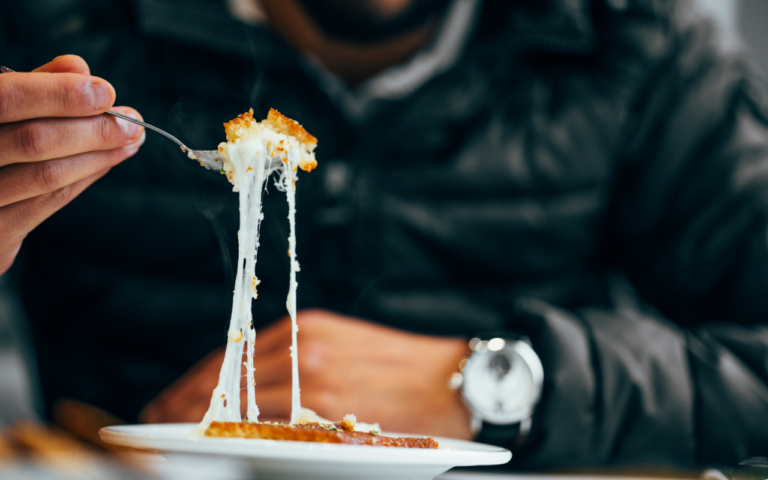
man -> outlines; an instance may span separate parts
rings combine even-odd
[[[2,264],[17,260],[18,284],[34,330],[46,403],[55,416],[57,399],[74,398],[97,405],[129,421],[198,421],[205,410],[220,366],[231,291],[231,264],[237,226],[236,201],[224,179],[198,167],[163,138],[150,135],[135,158],[123,163],[145,138],[140,130],[101,115],[120,96],[123,109],[179,136],[194,148],[213,148],[222,138],[221,123],[252,106],[263,115],[270,106],[297,120],[320,139],[318,172],[302,176],[298,186],[300,278],[299,353],[303,404],[332,419],[351,412],[390,429],[477,439],[514,447],[517,467],[660,463],[687,466],[730,462],[768,450],[768,333],[766,329],[768,148],[767,118],[743,57],[725,49],[722,34],[693,1],[620,1],[260,0],[252,28],[232,19],[222,5],[201,1],[141,0],[114,6],[85,1],[78,5],[6,4],[18,69],[29,69],[64,51],[82,56],[58,58],[32,74],[0,75]],[[467,339],[490,332],[511,341],[524,334],[544,368],[544,387],[531,419],[499,426],[486,421],[475,435],[469,409],[447,382],[467,353]],[[287,282],[285,204],[280,194],[266,193],[259,260],[260,298],[255,302],[257,399],[264,419],[287,417],[290,391],[289,332],[283,303]],[[52,213],[80,194],[65,210]]]

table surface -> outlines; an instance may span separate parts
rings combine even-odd
[[[201,462],[195,465],[185,466],[170,462],[160,455],[149,453],[136,453],[125,459],[138,468],[126,468],[126,463],[119,463],[113,458],[101,456],[92,456],[86,461],[81,457],[68,462],[66,458],[56,458],[33,461],[0,461],[0,480],[65,480],[80,479],[103,480],[182,480],[233,479],[240,478],[236,469],[228,473],[221,463],[211,462]],[[461,470],[453,470],[439,476],[434,480],[694,480],[728,480],[725,476],[716,471],[711,471],[703,476],[693,475],[683,475],[675,476],[607,474],[573,474],[496,473]],[[148,474],[141,474],[142,469]]]
[[[626,475],[613,474],[609,475],[565,474],[559,474],[555,475],[549,474],[523,473],[496,473],[480,472],[450,471],[435,478],[435,480],[687,480],[700,479],[701,477],[688,475],[676,477],[671,476],[667,477]],[[716,478],[709,478],[706,480],[716,480]],[[727,480],[726,476],[721,480]]]

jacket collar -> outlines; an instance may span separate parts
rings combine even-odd
[[[484,10],[478,30],[478,36],[486,36],[491,43],[501,42],[510,48],[583,54],[592,51],[595,41],[590,0],[485,0]],[[146,34],[180,40],[232,55],[250,57],[265,55],[282,43],[274,41],[265,28],[248,26],[231,17],[223,0],[135,0],[139,30]],[[496,34],[482,35],[483,24],[495,25]]]
[[[486,0],[486,9],[484,21],[497,26],[498,35],[493,35],[493,42],[500,41],[509,47],[517,49],[582,54],[591,52],[595,44],[595,34],[592,16],[592,2],[588,0]],[[499,22],[493,18],[506,18],[504,22]]]

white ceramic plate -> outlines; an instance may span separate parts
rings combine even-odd
[[[193,454],[198,460],[201,455],[225,455],[247,461],[253,477],[261,480],[316,479],[389,479],[429,480],[455,466],[497,465],[507,463],[512,455],[509,450],[489,445],[438,437],[432,437],[441,444],[439,450],[397,448],[235,438],[187,438],[195,424],[162,424],[158,425],[134,425],[106,427],[99,432],[102,439],[108,443],[159,452],[173,461],[184,461],[185,455]],[[388,436],[406,436],[401,434],[383,432]]]

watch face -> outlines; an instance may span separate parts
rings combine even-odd
[[[516,347],[519,343],[508,342],[503,348],[495,351],[488,349],[475,352],[466,363],[463,373],[464,381],[462,389],[465,399],[482,419],[488,422],[498,424],[510,424],[528,418],[538,397],[541,383],[527,358],[522,357],[527,354]],[[525,346],[535,356],[531,348]]]

